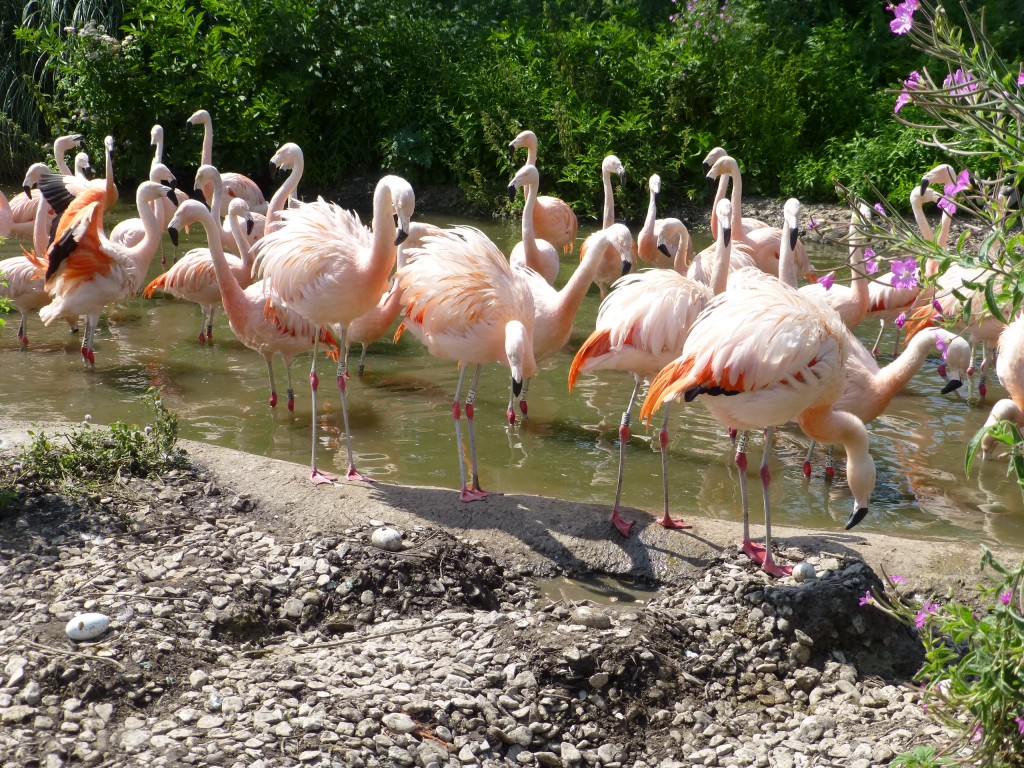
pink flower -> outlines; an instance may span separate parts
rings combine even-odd
[[[830,290],[833,285],[835,274],[833,271],[818,280],[818,284],[822,285],[826,291]]]
[[[1024,70],[1021,70],[1018,75],[1017,81],[1017,85],[1020,86],[1024,86]]]
[[[926,599],[923,604],[921,610],[919,610],[915,618],[915,626],[919,629],[923,628],[929,615],[934,614],[938,608],[938,604]]]
[[[941,305],[937,299],[933,299],[932,305],[940,319],[943,315],[943,310]]]
[[[1019,734],[1024,735],[1024,717],[1016,717],[1015,722],[1017,725]]]
[[[999,595],[999,599],[1004,605],[1008,605],[1011,601],[1012,597],[1012,590],[1007,590]]]
[[[956,214],[957,208],[956,204],[950,197],[942,196],[937,203],[938,207],[952,217]]]
[[[875,252],[870,248],[865,248],[864,252],[865,264],[865,269],[867,274],[874,274],[879,271],[879,266],[877,262]]]
[[[981,741],[983,736],[983,730],[981,724],[975,726],[972,732],[971,737],[971,741],[977,743]]]
[[[859,606],[865,606],[870,604],[873,602],[872,597],[870,590],[869,590],[860,598],[858,602]]]
[[[918,284],[916,275],[917,269],[917,262],[913,257],[902,261],[897,259],[892,262],[891,268],[891,272],[893,276],[892,283],[893,287],[899,290],[915,288]]]
[[[873,207],[876,212],[880,215],[885,216],[886,212],[884,208],[880,203],[876,203]]]
[[[943,88],[949,88],[950,95],[955,96],[966,96],[973,92],[977,89],[978,85],[972,75],[968,72],[959,69],[951,75],[947,75],[943,82]],[[962,86],[957,88],[952,86]]]
[[[898,584],[906,582],[906,578],[899,575],[895,575],[888,578],[889,582],[893,584]]]
[[[911,102],[911,97],[906,91],[902,91],[898,96],[894,106],[894,114],[899,112],[902,108],[902,107]]]
[[[894,13],[894,18],[890,23],[891,31],[895,34],[900,35],[908,33],[913,25],[913,21],[912,16],[918,5],[917,0],[904,0],[906,1],[891,9]]]
[[[815,230],[819,223],[816,219],[812,218],[810,218],[808,225],[808,229],[813,231],[814,230]]]
[[[906,312],[902,312],[895,318],[894,322],[898,328],[902,329],[905,325],[907,321],[907,317]]]
[[[936,335],[935,339],[935,343],[937,348],[940,352],[944,361],[947,357],[949,344],[942,336]]]

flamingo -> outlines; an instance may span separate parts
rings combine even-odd
[[[267,207],[264,233],[268,234],[281,226],[280,213],[285,207],[287,201],[293,197],[303,173],[304,167],[304,158],[301,148],[295,143],[289,142],[282,145],[271,158],[271,162],[276,168],[288,171],[288,175],[273,195]]]
[[[213,165],[203,165],[196,171],[195,188],[201,190],[210,190],[209,195],[204,192],[214,219],[222,222],[219,230],[222,248],[234,254],[237,248],[235,241],[231,234],[229,221],[226,216],[226,198],[228,194],[223,182],[223,176]],[[255,240],[261,238],[265,231],[265,217],[253,215],[250,208],[249,235]]]
[[[522,238],[512,249],[509,259],[511,264],[528,266],[542,276],[549,285],[553,285],[558,276],[560,264],[558,251],[554,245],[543,239],[536,237],[534,223],[539,177],[536,167],[531,164],[526,164],[517,172],[507,188],[510,199],[514,199],[517,190],[523,187],[526,200],[523,211],[521,228]]]
[[[195,302],[200,305],[202,313],[200,332],[198,338],[200,344],[213,342],[213,319],[216,306],[222,300],[213,258],[213,243],[208,243],[208,247],[192,249],[169,269],[150,282],[143,291],[143,298],[149,298],[158,290],[184,300]],[[243,290],[253,282],[252,272],[253,256],[250,251],[244,258],[235,256],[225,257],[228,267],[233,273],[236,282]]]
[[[170,202],[170,195],[179,200],[179,191],[174,187],[175,181],[173,173],[163,163],[151,165],[149,181],[160,184],[169,190],[169,194],[162,195],[150,202],[150,207],[156,217],[157,229],[162,233],[168,224],[178,204]],[[145,222],[140,218],[130,218],[121,221],[113,227],[108,238],[113,242],[119,243],[127,247],[132,247],[141,241],[145,235]]]
[[[375,306],[386,289],[389,275],[396,261],[397,247],[408,235],[416,196],[408,182],[398,176],[385,176],[376,185],[373,201],[372,235],[361,223],[357,215],[321,200],[282,212],[283,225],[256,243],[257,275],[263,279],[275,306],[285,306],[308,318],[315,326],[317,339],[322,326],[332,324],[341,349],[347,349],[347,331],[350,324]],[[339,362],[337,379],[341,398],[348,458],[347,477],[351,480],[367,480],[356,470],[351,444],[346,387],[348,361],[344,354]],[[316,345],[310,374],[313,421],[311,480],[317,484],[331,482],[334,478],[316,467],[316,395],[318,384],[316,369]]]
[[[620,507],[624,472],[626,445],[629,441],[632,412],[644,379],[650,379],[681,353],[689,329],[714,294],[712,287],[672,270],[645,270],[618,280],[600,306],[595,329],[577,352],[571,364],[568,381],[570,393],[581,373],[597,370],[622,370],[633,374],[634,387],[619,427],[619,457],[615,498],[610,521],[623,536],[628,536],[635,521],[622,520]],[[726,289],[731,241],[731,202],[723,198],[716,207],[717,227],[714,287],[720,292]],[[687,524],[673,519],[669,513],[667,457],[669,413],[666,409],[659,437],[663,471],[664,509],[659,524],[670,529],[690,528]]]
[[[256,183],[246,176],[238,173],[225,173],[222,177],[225,189],[229,197],[240,197],[248,202],[251,213],[265,214],[268,206],[266,199]],[[199,109],[188,118],[187,125],[202,124],[204,131],[203,142],[201,154],[201,166],[208,166],[213,164],[212,159],[213,135],[212,118],[207,110]],[[201,187],[208,202],[211,200],[212,186]]]
[[[267,299],[262,280],[242,288],[220,245],[219,239],[213,236],[218,224],[203,203],[189,200],[180,206],[170,223],[169,230],[172,241],[177,244],[177,233],[180,228],[199,222],[206,230],[211,258],[221,296],[221,300],[231,329],[244,345],[260,354],[265,359],[270,385],[269,405],[275,408],[278,400],[273,369],[273,355],[278,352],[284,360],[287,376],[287,405],[290,412],[295,406],[291,375],[291,369],[296,355],[313,349],[314,327],[309,321],[288,308],[278,307],[270,319],[265,312]],[[245,254],[249,247],[239,222],[248,216],[248,206],[242,199],[234,199],[229,205],[228,215],[233,234],[238,240],[239,251]],[[330,357],[339,358],[336,340],[327,329],[319,329],[319,341],[327,345]]]
[[[647,422],[661,405],[681,397],[688,403],[698,397],[719,422],[741,430],[766,429],[765,451],[760,470],[765,507],[765,542],[763,547],[750,541],[745,481],[746,457],[739,447],[736,455],[744,514],[743,552],[774,577],[791,573],[791,567],[776,564],[772,556],[768,453],[775,426],[795,419],[808,437],[825,443],[843,442],[848,456],[848,479],[855,505],[845,528],[850,529],[867,515],[869,498],[875,484],[875,466],[868,450],[867,430],[857,417],[834,407],[844,388],[844,365],[848,352],[846,329],[835,310],[815,303],[776,278],[747,268],[729,285],[729,290],[714,297],[692,326],[679,357],[665,366],[652,382],[639,416]]]
[[[154,149],[154,155],[150,166],[163,163],[164,145],[164,130],[160,124],[154,124],[151,129],[151,145]]]
[[[859,209],[852,212],[849,229],[851,282],[849,286],[837,284],[827,288],[820,282],[799,287],[799,291],[812,300],[829,306],[838,312],[847,328],[854,329],[862,322],[870,307],[870,298],[864,258],[864,245],[855,225],[870,219],[872,208],[862,204]],[[800,213],[799,201],[791,197],[784,205],[784,218],[786,225],[781,231],[787,233],[787,243],[780,242],[779,260],[777,264],[778,276],[795,288],[796,274],[795,263],[798,258],[793,241],[799,246],[797,221]],[[783,256],[783,248],[788,255]]]
[[[578,228],[578,219],[568,204],[558,198],[549,196],[537,196],[534,214],[534,223],[538,237],[549,242],[557,249],[568,254],[573,249]],[[537,167],[537,137],[533,131],[525,130],[515,137],[509,145],[510,156],[514,155],[515,149],[524,147],[528,150],[526,164]]]
[[[748,232],[744,231],[741,209],[742,201],[742,182],[737,162],[730,156],[724,156],[717,159],[706,176],[711,180],[717,179],[725,173],[732,177],[733,232],[735,240],[750,249],[750,254],[758,268],[767,273],[778,276],[779,272],[779,255],[781,247],[782,230],[776,227],[754,227]],[[812,270],[804,244],[799,242],[795,249],[797,268],[801,274],[809,274]]]
[[[25,184],[22,192],[10,199],[9,203],[13,224],[10,236],[22,240],[31,240],[34,219],[38,200],[33,198],[30,193],[31,186]],[[56,138],[53,146],[54,156],[59,173],[66,176],[75,176],[74,172],[68,167],[65,156],[70,149],[81,146],[82,138],[81,134],[68,134]],[[49,168],[44,162],[30,166],[29,172],[36,165],[41,166],[44,171],[49,172]]]
[[[706,176],[717,160],[728,155],[727,151],[721,147],[715,147],[707,154],[702,163],[702,171]],[[721,174],[718,179],[715,197],[710,210],[715,211],[719,200],[725,198],[728,187],[729,174]],[[748,234],[754,229],[769,227],[770,225],[759,219],[747,217],[741,217],[743,234]],[[712,237],[717,237],[717,218],[713,215],[710,220]]]
[[[137,191],[136,202],[140,216],[146,224],[146,237],[131,249],[112,242],[102,234],[101,225],[105,202],[108,197],[108,184],[94,183],[66,207],[59,221],[55,238],[47,253],[46,288],[53,298],[52,302],[41,309],[39,314],[46,326],[58,317],[86,315],[86,325],[82,343],[82,355],[90,367],[95,366],[94,345],[95,328],[103,308],[107,303],[126,299],[134,293],[142,282],[159,241],[159,230],[148,202],[169,191],[158,183],[144,182]],[[40,179],[39,188],[49,202],[55,194],[66,193],[63,176],[51,175]]]
[[[683,267],[687,263],[687,259],[692,255],[692,246],[687,229],[679,219],[657,219],[657,199],[661,189],[661,177],[654,173],[649,179],[649,206],[643,225],[636,239],[637,255],[639,260],[654,265],[662,264],[661,255],[666,256],[670,259],[674,259],[677,251],[660,250],[659,245],[659,233],[667,224],[672,232],[664,240],[674,242],[679,239],[683,239],[682,246],[676,244],[676,249],[683,248]]]
[[[411,252],[409,260],[396,276],[403,293],[404,318],[399,330],[408,327],[436,358],[458,360],[460,372],[451,411],[458,445],[462,502],[471,502],[491,495],[480,487],[474,428],[474,401],[483,364],[493,362],[508,366],[511,371],[513,396],[518,396],[524,381],[535,374],[537,369],[533,345],[535,309],[529,285],[521,270],[513,269],[496,246],[479,230],[469,227],[457,227],[426,237],[423,246]],[[460,398],[465,375],[470,366],[476,366],[465,402],[471,456],[472,486],[467,485],[462,443]]]
[[[1021,314],[1005,327],[998,341],[996,363],[996,374],[1010,396],[997,401],[985,423],[986,430],[993,425],[1002,421],[1009,421],[1020,427],[1024,427],[1024,314]],[[986,433],[981,442],[982,458],[986,459],[994,455],[994,450],[997,444],[995,439]]]
[[[655,226],[656,248],[672,260],[671,268],[681,275],[686,275],[689,260],[692,255],[692,242],[688,230],[681,220],[671,217],[657,220]]]
[[[383,294],[376,307],[353,321],[349,327],[347,340],[349,345],[361,344],[361,353],[357,368],[357,375],[362,376],[365,368],[365,360],[369,344],[384,336],[401,311],[402,292],[393,278],[389,290]],[[405,264],[407,249],[419,247],[427,235],[438,234],[441,230],[433,225],[417,222],[411,222],[408,237],[398,246],[396,264],[398,270]]]
[[[614,155],[607,155],[602,162],[602,184],[604,197],[601,228],[606,229],[615,223],[614,198],[611,175],[616,173],[620,180],[620,184],[624,184],[626,179],[626,171],[620,159]],[[622,275],[619,263],[612,257],[599,268],[594,280],[598,285],[601,298],[605,297],[609,286]]]
[[[570,338],[575,317],[598,270],[610,258],[619,261],[621,274],[628,274],[633,259],[632,236],[624,224],[614,224],[610,227],[597,231],[586,239],[581,247],[579,264],[570,279],[561,290],[556,290],[532,269],[521,270],[532,292],[535,313],[533,342],[534,358],[538,363],[554,355],[564,347]],[[519,406],[524,420],[528,417],[527,397],[530,379],[526,378],[520,394]],[[514,424],[513,398],[510,398],[507,414],[509,424]]]

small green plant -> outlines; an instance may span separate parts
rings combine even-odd
[[[953,761],[947,758],[937,757],[934,747],[925,747],[921,746],[900,755],[893,759],[889,766],[895,767],[908,768],[934,768],[938,766],[953,765]]]
[[[1024,579],[1024,561],[1012,570],[999,563],[988,549],[984,549],[981,564],[985,582],[981,588],[981,607],[974,607],[954,598],[946,600],[920,599],[901,590],[902,577],[887,577],[883,594],[866,593],[860,604],[873,605],[917,629],[926,652],[925,662],[915,679],[922,684],[923,704],[931,717],[958,735],[936,753],[920,748],[900,757],[893,765],[922,766],[961,763],[1007,768],[1024,767],[1024,597],[1020,588]],[[945,757],[956,753],[954,760]]]
[[[125,477],[149,477],[180,462],[181,454],[175,447],[178,435],[177,416],[164,407],[157,390],[150,389],[145,397],[152,414],[152,422],[143,428],[118,421],[107,429],[93,427],[88,416],[82,424],[56,436],[40,431],[31,431],[32,442],[23,450],[18,460],[22,474],[64,493],[79,494]]]

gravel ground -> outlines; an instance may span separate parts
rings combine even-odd
[[[398,552],[377,547],[383,523],[370,519],[312,537],[269,525],[258,498],[221,485],[211,470],[195,464],[152,480],[135,480],[82,500],[19,487],[0,515],[0,761],[5,766],[412,766],[532,765],[551,766],[838,766],[860,768],[884,764],[904,749],[943,736],[925,717],[910,678],[921,659],[915,635],[857,599],[879,578],[861,561],[808,554],[820,577],[807,582],[771,581],[744,559],[728,554],[639,607],[556,601],[537,592],[526,569],[453,534],[427,525],[393,530]],[[63,632],[69,618],[82,611],[102,611],[113,623],[99,639],[75,644]],[[805,554],[790,548],[783,554],[794,561]]]

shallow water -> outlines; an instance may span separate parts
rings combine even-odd
[[[221,311],[216,316],[213,346],[198,344],[199,306],[161,297],[112,308],[97,333],[95,371],[83,369],[78,340],[61,322],[44,329],[36,315],[30,318],[30,348],[22,352],[16,337],[17,316],[9,315],[0,336],[0,415],[26,420],[81,419],[88,413],[96,423],[145,421],[142,394],[150,387],[162,387],[167,405],[178,413],[182,436],[264,455],[308,464],[310,452],[309,356],[300,357],[293,368],[296,412],[286,411],[283,367],[275,364],[281,401],[275,410],[267,406],[269,390],[263,359],[235,340]],[[985,420],[988,407],[971,407],[957,394],[942,396],[934,357],[869,430],[879,477],[869,516],[858,529],[922,538],[954,537],[1024,545],[1024,504],[1017,484],[1005,476],[1006,463],[990,463],[966,479],[962,468],[965,445]],[[476,403],[476,425],[482,484],[489,489],[607,504],[613,501],[618,453],[617,426],[633,385],[627,373],[605,372],[583,376],[570,396],[565,385],[572,354],[593,327],[600,298],[593,286],[581,309],[568,348],[541,365],[541,373],[530,386],[530,421],[511,430],[504,421],[509,375],[495,364],[485,368]],[[457,488],[458,473],[450,406],[457,378],[456,364],[431,358],[410,333],[393,343],[385,338],[370,347],[364,376],[352,378],[349,385],[353,438],[359,470],[384,482]],[[739,495],[729,442],[722,429],[700,405],[676,406],[669,426],[672,514],[689,518],[712,517],[740,520]],[[824,482],[820,453],[811,481],[801,471],[806,442],[796,430],[781,431],[771,464],[773,517],[778,523],[841,531],[853,503],[844,481]],[[661,514],[661,458],[648,432],[635,423],[627,457],[623,505]],[[320,358],[320,467],[343,472],[346,464],[339,400],[333,386],[332,364]],[[517,226],[421,214],[416,217],[439,224],[470,223],[485,230],[506,252],[518,238]],[[757,473],[762,441],[755,437],[750,444],[752,519],[758,536],[761,518]],[[169,261],[203,242],[195,230],[176,252],[165,237],[161,252]],[[842,260],[842,253],[811,249],[819,267]],[[571,275],[577,257],[564,258],[559,286]],[[0,259],[21,252],[13,240],[0,246]],[[1005,395],[994,381],[989,386],[988,405]],[[867,322],[860,334],[871,341],[878,327]],[[150,279],[162,271],[159,252],[150,270]],[[131,215],[128,206],[119,205],[115,218]]]

